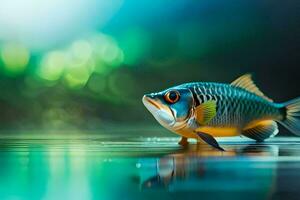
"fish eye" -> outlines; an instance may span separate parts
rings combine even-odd
[[[167,92],[164,96],[165,101],[169,103],[173,103],[172,104],[177,102],[180,98],[180,95],[178,91],[170,91],[168,92]]]

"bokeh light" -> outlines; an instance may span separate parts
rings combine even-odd
[[[95,72],[101,74],[105,74],[109,72],[112,68],[120,66],[122,64],[124,57],[123,51],[122,51],[114,38],[108,35],[102,34],[101,32],[90,37],[89,41],[90,41],[94,51],[94,58],[97,63],[95,67]]]
[[[30,53],[28,49],[23,45],[18,43],[6,43],[2,48],[1,53],[1,57],[3,61],[4,65],[4,69],[7,74],[12,75],[17,75],[25,71],[26,68],[29,62],[30,57]]]
[[[63,79],[66,86],[73,89],[79,89],[84,87],[93,73],[101,74],[105,75],[113,69],[121,65],[123,61],[124,56],[123,52],[118,45],[115,39],[112,37],[102,33],[93,33],[83,39],[73,41],[70,45],[63,48],[51,51],[45,54],[42,58],[36,72],[38,76],[46,81],[50,81],[54,82]]]
[[[37,70],[37,74],[42,78],[49,81],[55,81],[59,79],[62,75],[63,74],[66,63],[65,53],[61,51],[54,51],[45,55],[42,60],[38,69]]]
[[[73,89],[79,89],[85,86],[85,85],[88,81],[89,78],[91,74],[91,71],[84,65],[80,65],[76,66],[73,66],[66,69],[66,74],[65,72],[64,78],[66,82],[67,86],[68,86]]]
[[[92,53],[92,49],[90,43],[84,40],[79,40],[72,43],[70,50],[71,62],[73,62],[69,64],[79,65],[84,64],[91,58]]]

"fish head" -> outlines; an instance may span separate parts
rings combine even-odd
[[[157,93],[153,93],[144,95],[142,101],[145,106],[159,123],[166,128],[174,131],[180,129],[187,121],[191,115],[193,104],[193,96],[190,90],[186,88],[180,88],[174,87]]]

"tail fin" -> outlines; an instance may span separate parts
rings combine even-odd
[[[283,121],[280,123],[293,133],[300,136],[300,97],[297,98],[292,100],[285,103],[284,104],[284,105],[286,109],[286,115]]]

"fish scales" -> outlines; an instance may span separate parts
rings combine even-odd
[[[194,88],[193,92],[196,92],[196,96],[197,96],[201,103],[205,100],[210,100],[212,95],[212,99],[216,99],[217,103],[217,115],[208,125],[218,125],[229,126],[231,125],[242,126],[256,118],[281,117],[275,104],[270,102],[247,91],[239,88],[233,87],[229,85],[216,83],[193,83],[186,86],[191,89]],[[199,90],[195,89],[194,84]],[[200,97],[204,95],[204,98]]]

